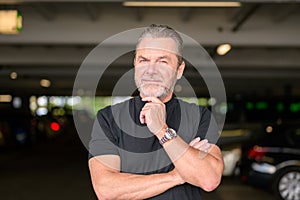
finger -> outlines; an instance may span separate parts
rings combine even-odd
[[[198,137],[194,139],[188,144],[193,147],[196,143],[200,141],[200,137]]]
[[[210,148],[211,144],[209,143],[206,144],[202,146],[201,146],[199,150],[204,150],[202,151],[207,150]]]
[[[194,149],[195,148],[199,149],[205,146],[208,142],[207,140],[202,140],[198,142],[194,145]]]
[[[200,150],[202,147],[203,146],[202,143],[198,142],[199,143],[196,143],[193,147],[196,149]]]
[[[142,109],[142,111],[145,111],[151,109],[151,107],[154,105],[151,103],[146,103]]]
[[[210,143],[209,145],[204,148],[200,148],[199,150],[204,152],[207,153],[210,151],[211,147]]]
[[[146,111],[150,109],[149,106],[144,106],[141,111]]]
[[[209,143],[207,143],[205,148],[208,150],[210,149],[212,145]]]
[[[208,144],[208,140],[206,139],[200,141],[197,143],[201,146],[206,144],[207,142]]]
[[[146,101],[156,103],[162,103],[161,100],[156,97],[146,97],[142,99],[142,101]]]
[[[146,122],[145,115],[145,114],[142,110],[140,113],[140,120],[141,124],[144,124]]]

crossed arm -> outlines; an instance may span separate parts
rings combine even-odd
[[[120,157],[116,155],[105,155],[93,157],[89,161],[89,165],[93,187],[99,199],[143,199],[155,196],[162,193],[171,188],[177,185],[183,184],[186,182],[199,187],[207,191],[212,191],[219,185],[224,167],[221,151],[217,146],[199,138],[194,139],[189,145],[179,136],[167,142],[163,146],[175,167],[172,171],[165,173],[146,175],[140,175],[120,172]],[[152,133],[156,135],[158,139],[162,138],[166,126],[165,121],[165,111],[164,104],[156,98],[146,98],[145,100],[149,102],[145,105],[140,114],[140,121],[147,124],[147,126]]]
[[[216,188],[220,182],[223,169],[223,162],[220,150],[217,146],[207,143],[207,140],[194,139],[188,146],[179,136],[177,138],[169,142],[165,148],[171,159],[174,159],[173,164],[175,165],[175,169],[167,173],[144,175],[139,175],[120,172],[120,157],[116,155],[105,155],[94,157],[89,160],[89,165],[93,186],[97,196],[100,199],[143,199],[158,195],[175,186],[187,182],[200,187],[207,191],[210,191]],[[180,152],[180,157],[177,156],[178,151],[184,149],[184,152]]]
[[[100,156],[92,158],[89,161],[90,172],[91,172],[92,183],[98,199],[143,199],[151,197],[162,193],[171,188],[175,186],[183,183],[182,179],[175,170],[167,173],[156,174],[148,175],[139,175],[127,173],[121,173],[118,168],[120,161],[119,156],[113,155],[109,155],[105,156]],[[109,159],[116,168],[114,169],[107,165],[102,162],[106,159]]]

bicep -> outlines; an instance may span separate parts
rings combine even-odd
[[[104,192],[106,191],[105,187],[107,187],[111,181],[110,179],[112,174],[117,173],[120,171],[120,157],[116,155],[102,155],[100,156],[96,156],[89,159],[89,168],[93,187],[96,194],[99,199],[105,199],[104,197],[108,192]]]
[[[112,123],[113,123],[109,118],[110,115],[99,111],[95,120],[92,131],[91,135],[91,139],[89,142],[89,151],[90,157],[102,155],[117,155],[119,154],[118,149],[118,145],[116,136],[114,131],[112,127]]]

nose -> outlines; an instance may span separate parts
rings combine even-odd
[[[157,73],[157,64],[156,64],[152,62],[150,63],[149,64],[147,67],[146,73],[149,74],[153,74]]]

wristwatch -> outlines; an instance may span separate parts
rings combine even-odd
[[[171,128],[167,128],[165,133],[163,137],[159,140],[160,144],[162,145],[168,141],[177,137],[177,134],[175,130]]]

